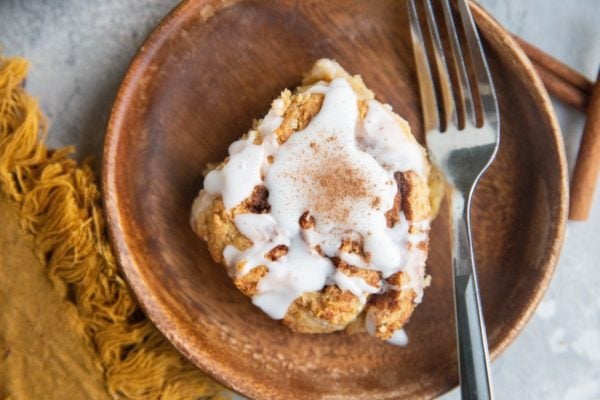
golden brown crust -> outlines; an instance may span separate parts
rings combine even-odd
[[[319,292],[311,292],[305,293],[300,297],[294,301],[288,310],[284,318],[284,323],[294,331],[309,333],[327,333],[342,330],[360,314],[364,306],[357,297],[348,291],[343,291],[336,286],[328,286]]]
[[[367,88],[362,79],[359,75],[351,75],[340,66],[331,62],[330,60],[319,60],[303,79],[302,86],[298,88],[299,93],[305,91],[308,87],[321,81],[326,82],[330,82],[337,78],[344,78],[350,85],[360,100],[370,100],[374,98],[373,92]]]
[[[351,323],[347,325],[344,331],[349,334],[354,334],[365,333],[366,331],[365,325],[366,313],[364,309],[356,318],[356,319],[351,322]]]
[[[270,206],[268,202],[268,190],[265,186],[259,185],[254,188],[252,193],[242,204],[243,209],[239,209],[237,213],[253,213],[257,214],[268,213],[270,210]]]
[[[429,191],[427,186],[427,182],[422,179],[413,171],[407,171],[399,175],[400,179],[400,188],[402,204],[402,210],[404,213],[407,220],[412,221],[420,221],[429,218],[431,211],[431,207],[429,201]]]
[[[414,301],[416,294],[411,290],[399,290],[394,289],[381,294],[375,294],[370,298],[367,313],[367,318],[371,320],[375,327],[375,336],[383,340],[389,339],[396,330],[401,329],[404,324],[407,323],[416,305]],[[408,284],[409,277],[404,273],[400,272],[388,278],[388,282],[398,289]]]
[[[365,253],[363,246],[364,244],[362,240],[357,240],[343,239],[339,248],[340,252],[358,255],[362,259],[367,263],[370,261],[370,255]]]
[[[311,229],[314,227],[315,223],[315,218],[310,215],[308,211],[307,211],[303,213],[299,219],[299,224],[302,229],[306,230]]]
[[[394,178],[396,182],[397,186],[397,191],[395,196],[393,205],[392,209],[388,210],[385,214],[387,226],[391,228],[400,220],[400,213],[402,205],[401,182],[401,173],[399,172],[394,173]]]
[[[388,284],[393,286],[399,288],[410,283],[410,278],[407,274],[400,272],[395,274],[394,274],[386,279],[386,281]]]
[[[275,261],[288,253],[288,247],[284,245],[279,245],[271,249],[266,255],[265,253],[265,258],[270,261]]]
[[[235,286],[244,294],[247,296],[252,296],[256,294],[257,290],[257,286],[260,279],[266,275],[268,271],[267,267],[263,265],[254,268],[247,274],[237,278],[234,281]]]
[[[381,274],[377,271],[363,268],[359,268],[355,266],[350,265],[336,257],[332,259],[332,261],[336,267],[337,270],[343,273],[347,276],[352,277],[357,277],[361,278],[369,285],[375,288],[379,287],[381,279]]]
[[[388,210],[385,214],[388,227],[393,227],[400,219],[400,211],[403,211],[407,220],[412,221],[418,221],[426,219],[431,215],[431,207],[428,184],[413,171],[409,171],[402,173],[397,171],[394,175],[398,188],[392,209]]]
[[[324,95],[319,93],[301,93],[292,96],[291,101],[283,116],[283,120],[279,128],[275,132],[277,139],[280,144],[285,142],[292,134],[305,128],[308,124],[314,115],[318,113],[322,105]]]
[[[433,219],[436,217],[439,211],[441,203],[444,197],[446,188],[443,175],[439,168],[432,164],[428,178],[429,196],[429,200],[431,207],[431,214],[430,218]]]
[[[223,252],[227,245],[232,245],[241,250],[251,248],[253,242],[240,233],[235,224],[232,213],[225,210],[222,198],[218,197],[213,201],[212,205],[201,211],[194,221],[195,228],[196,232],[206,240],[210,254],[217,263],[224,263]]]

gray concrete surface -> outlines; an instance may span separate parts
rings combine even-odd
[[[38,97],[51,122],[48,142],[53,146],[76,144],[79,155],[92,154],[100,155],[104,130],[116,90],[131,58],[147,34],[178,1],[168,0],[0,0],[0,44],[6,54],[26,56],[33,65],[26,85]],[[597,235],[600,224],[600,194],[596,194],[592,217],[587,223],[569,223],[563,251],[553,282],[537,312],[513,345],[494,362],[493,370],[497,399],[543,399],[598,400],[600,395],[600,242]],[[595,77],[600,61],[600,3],[596,0],[563,1],[559,0],[481,0],[482,4],[507,28],[571,65],[591,78]],[[583,121],[581,114],[557,104],[557,112],[563,129],[570,167],[575,157]],[[460,398],[456,390],[442,397],[447,400]]]

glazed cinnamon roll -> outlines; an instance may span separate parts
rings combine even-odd
[[[323,59],[317,62],[294,92],[286,90],[274,101],[267,115],[239,140],[230,145],[228,158],[208,171],[201,190],[192,207],[191,224],[198,236],[205,240],[215,261],[224,265],[235,286],[270,317],[281,320],[294,331],[306,333],[324,333],[345,330],[352,332],[366,331],[381,340],[403,341],[402,328],[422,299],[424,289],[430,283],[425,271],[431,213],[429,181],[430,167],[425,151],[412,136],[408,123],[393,112],[390,106],[377,101],[359,76],[351,76],[335,61]]]

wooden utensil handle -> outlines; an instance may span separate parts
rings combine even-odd
[[[597,181],[600,164],[600,80],[600,70],[595,83],[587,113],[587,118],[571,183],[570,194],[570,199],[569,218],[575,220],[584,220],[588,218],[592,202]]]

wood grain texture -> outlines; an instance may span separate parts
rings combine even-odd
[[[359,73],[380,101],[386,102],[409,121],[417,137],[422,137],[421,113],[406,12],[403,1],[239,1],[189,0],[170,14],[150,37],[132,63],[118,94],[106,137],[104,164],[104,193],[112,241],[127,278],[148,315],[184,355],[231,388],[255,399],[362,399],[431,398],[457,385],[456,351],[447,217],[443,213],[433,224],[428,270],[434,279],[407,328],[410,345],[402,349],[378,341],[366,335],[306,335],[293,333],[277,321],[271,320],[234,288],[223,268],[213,263],[203,242],[194,236],[188,220],[191,203],[202,183],[201,173],[207,162],[222,160],[230,143],[250,128],[252,119],[263,116],[281,89],[298,85],[301,76],[320,57],[332,57],[352,73]],[[498,92],[502,121],[502,139],[499,155],[477,190],[472,219],[482,294],[492,355],[496,356],[513,340],[532,313],[550,280],[562,241],[567,207],[566,172],[562,138],[545,89],[525,55],[502,28],[478,7],[473,8],[484,37]]]

